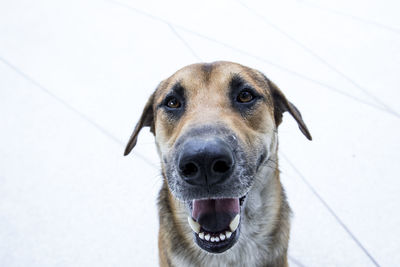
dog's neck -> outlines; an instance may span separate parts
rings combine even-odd
[[[290,209],[287,203],[285,195],[279,179],[277,158],[274,154],[260,169],[256,180],[246,198],[243,208],[240,239],[230,250],[220,254],[211,254],[198,247],[193,241],[193,234],[187,222],[188,212],[184,204],[173,197],[165,181],[159,197],[160,227],[159,246],[161,266],[258,266],[263,262],[262,266],[287,266],[287,250],[289,234],[289,225]]]

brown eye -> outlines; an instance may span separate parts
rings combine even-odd
[[[167,106],[170,108],[174,108],[175,109],[180,107],[181,106],[181,102],[176,98],[175,97],[171,97],[167,102]]]
[[[252,93],[248,91],[242,91],[242,93],[241,91],[237,97],[237,101],[241,103],[247,103],[253,100],[254,97]]]

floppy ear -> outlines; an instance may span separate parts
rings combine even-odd
[[[287,110],[291,116],[295,119],[301,132],[305,135],[307,139],[312,140],[312,137],[307,127],[302,118],[301,114],[297,108],[290,102],[286,98],[279,88],[272,82],[268,79],[267,79],[271,92],[274,103],[274,114],[276,125],[279,126],[282,121],[282,114]]]
[[[148,100],[144,108],[141,116],[133,131],[124,152],[124,156],[128,155],[135,146],[137,142],[137,138],[140,131],[143,127],[151,127],[150,130],[154,135],[154,114],[153,109],[154,93],[153,93]]]

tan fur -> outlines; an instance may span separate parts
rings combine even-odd
[[[268,151],[269,159],[258,171],[253,185],[247,195],[243,218],[241,235],[237,243],[229,250],[220,254],[211,254],[199,248],[193,241],[192,232],[187,222],[187,211],[185,205],[173,196],[168,185],[165,165],[162,159],[162,172],[164,180],[158,201],[160,223],[159,236],[159,266],[287,266],[287,253],[290,228],[289,224],[290,210],[279,177],[277,152],[278,148],[277,128],[281,121],[283,112],[288,111],[297,121],[302,132],[311,140],[311,137],[297,109],[284,96],[277,86],[271,82],[260,72],[238,64],[229,62],[217,62],[210,64],[196,64],[183,68],[161,83],[150,99],[128,144],[125,154],[129,153],[136,143],[138,133],[143,126],[150,126],[156,138],[156,144],[161,159],[174,147],[176,140],[195,125],[222,123],[234,132],[244,145],[244,149],[250,152],[264,145]],[[263,96],[263,102],[258,103],[250,115],[242,116],[235,111],[229,101],[228,90],[230,80],[233,74],[238,74],[259,93]],[[157,108],[177,81],[186,89],[187,106],[184,115],[178,120],[171,120],[162,109]]]
[[[218,122],[222,117],[226,124],[240,134],[243,140],[252,140],[254,134],[269,132],[274,129],[272,99],[268,92],[260,86],[259,81],[254,78],[261,79],[257,72],[248,68],[237,64],[222,62],[213,63],[212,73],[203,73],[202,68],[203,64],[197,64],[191,65],[179,71],[163,82],[156,94],[154,107],[161,102],[172,85],[176,82],[180,81],[184,87],[188,89],[188,98],[191,102],[189,104],[190,108],[184,119],[175,124],[168,121],[162,111],[158,111],[155,122],[155,128],[157,132],[156,139],[158,145],[171,147],[179,136],[187,129],[196,124]],[[256,112],[257,116],[252,116],[245,124],[242,119],[232,112],[232,109],[227,102],[225,98],[227,86],[232,73],[239,73],[253,84],[255,89],[266,96],[268,102],[260,108],[260,112]],[[185,77],[191,77],[191,79],[185,79]]]

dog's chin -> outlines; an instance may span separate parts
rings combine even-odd
[[[210,253],[222,253],[234,246],[239,239],[241,226],[241,217],[246,195],[240,198],[220,199],[193,200],[189,205],[190,214],[188,220],[190,226],[193,232],[194,242],[202,249]],[[210,213],[205,216],[199,216],[201,209],[206,210],[211,208],[214,213]]]

